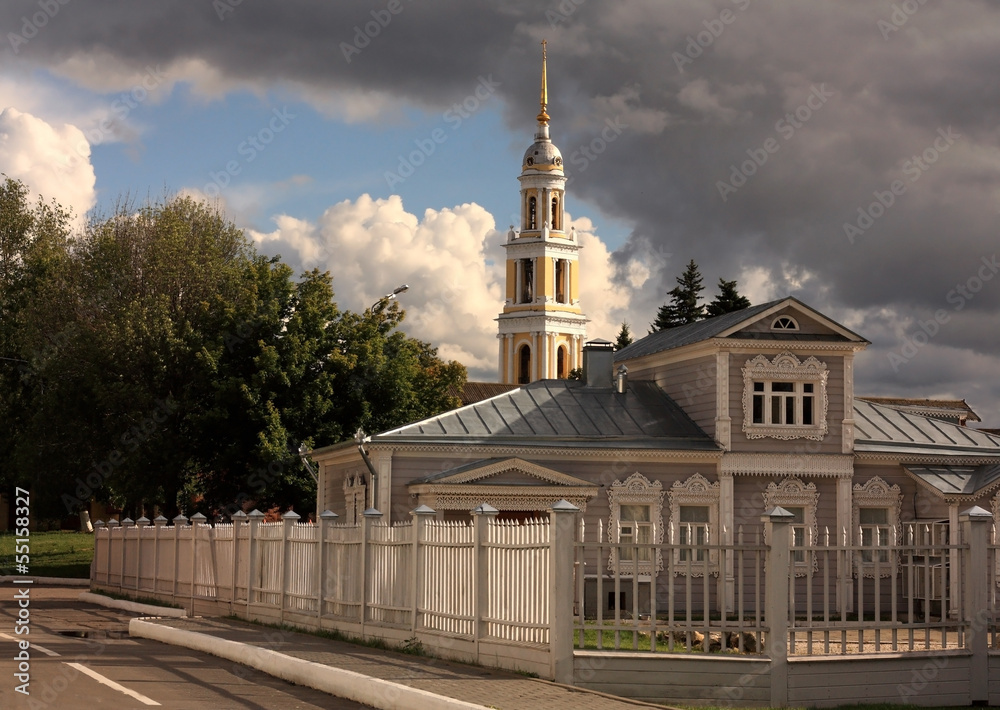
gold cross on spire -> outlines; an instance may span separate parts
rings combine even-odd
[[[547,88],[546,65],[547,54],[546,50],[547,40],[542,40],[541,44],[543,49],[541,82],[540,101],[540,112],[536,118],[540,125],[547,125],[549,120],[549,116],[546,111],[548,102],[547,97]]]

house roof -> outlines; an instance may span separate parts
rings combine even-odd
[[[510,391],[519,387],[515,384],[511,384],[491,382],[483,382],[467,381],[461,389],[455,388],[449,388],[449,395],[457,397],[461,401],[461,405],[464,406],[478,402]]]
[[[854,408],[855,428],[855,452],[880,452],[917,455],[956,454],[996,457],[1000,458],[1000,436],[994,435],[931,417],[864,400],[856,399]]]
[[[981,422],[980,418],[964,399],[958,400],[922,398],[906,398],[859,396],[858,399],[878,404],[923,414],[956,417],[966,414],[969,421]]]
[[[1000,464],[992,465],[968,466],[903,466],[909,473],[940,492],[946,497],[959,495],[966,496],[978,496],[983,491],[1000,483]]]
[[[429,483],[456,483],[481,482],[488,479],[497,477],[508,471],[523,472],[534,478],[533,485],[550,485],[594,487],[593,482],[577,478],[534,463],[515,457],[489,458],[468,463],[414,480],[406,485],[411,486]],[[526,485],[523,483],[507,483],[507,485]]]
[[[580,447],[614,446],[717,451],[719,445],[694,423],[678,405],[654,383],[639,381],[630,382],[627,392],[620,394],[612,388],[587,387],[583,382],[571,380],[540,380],[491,398],[418,422],[373,436],[372,443],[504,443],[520,445],[570,445]]]
[[[793,297],[787,297],[733,312],[653,333],[616,352],[615,361],[622,361],[641,357],[719,337],[729,337],[742,325],[754,320],[772,310],[778,310],[786,306],[792,305],[816,318],[829,324],[841,333],[809,334],[785,332],[779,333],[739,333],[740,339],[773,340],[809,342],[822,341],[848,342],[852,340],[864,343],[868,341],[837,323]]]

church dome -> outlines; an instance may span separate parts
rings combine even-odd
[[[563,173],[563,160],[560,150],[546,137],[536,134],[536,140],[525,152],[522,163],[522,172],[534,170],[541,172],[552,172]]]

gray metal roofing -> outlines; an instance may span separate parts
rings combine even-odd
[[[978,455],[1000,457],[1000,437],[938,419],[856,399],[855,404],[855,450],[860,451],[923,454],[963,452]]]
[[[737,324],[767,310],[785,299],[774,301],[754,306],[738,311],[653,333],[616,352],[615,361],[631,359],[709,339]]]
[[[968,466],[903,466],[907,471],[947,496],[952,495],[968,495],[973,496],[997,482],[1000,477],[1000,464],[992,465]]]
[[[372,437],[372,442],[409,441],[425,443],[432,441],[480,441],[484,443],[516,442],[527,444],[560,441],[577,446],[633,445],[682,449],[719,450],[715,441],[696,425],[676,403],[653,382],[638,381],[630,382],[626,393],[620,394],[611,388],[593,388],[572,380],[540,380],[504,394]]]

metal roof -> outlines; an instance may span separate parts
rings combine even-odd
[[[861,452],[889,452],[907,454],[965,454],[1000,457],[1000,437],[931,417],[900,410],[889,406],[875,404],[869,401],[856,399],[854,409],[855,417],[855,450]]]
[[[821,334],[745,332],[728,336],[741,339],[796,341],[825,341],[852,342],[851,338],[841,334],[846,333],[856,338],[858,342],[869,343],[865,339],[793,297],[787,297],[733,312],[653,333],[615,353],[615,361],[621,361],[636,358],[718,337],[727,331],[779,305],[792,305],[840,329],[843,333]]]
[[[907,471],[921,480],[939,491],[946,496],[961,495],[974,496],[984,489],[996,484],[1000,479],[1000,465],[965,466],[903,466]]]
[[[626,392],[620,395],[612,388],[587,387],[583,382],[571,380],[540,380],[509,392],[418,422],[373,436],[372,443],[407,442],[415,443],[448,442],[506,443],[550,445],[561,443],[573,446],[615,446],[707,450],[719,450],[718,444],[694,423],[678,405],[653,382],[631,381]]]
[[[964,399],[960,400],[917,398],[858,396],[858,398],[876,404],[888,406],[906,411],[934,416],[946,416],[950,418],[959,418],[964,412],[968,417],[968,421],[981,422],[979,417]]]

